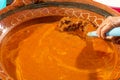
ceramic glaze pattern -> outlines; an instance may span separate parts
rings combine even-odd
[[[1,40],[4,35],[4,33],[6,33],[15,26],[19,25],[19,24],[28,20],[41,17],[50,16],[57,16],[58,14],[62,16],[66,16],[68,15],[72,17],[82,18],[87,19],[90,21],[91,21],[97,26],[101,25],[100,24],[104,19],[105,18],[96,14],[96,16],[91,14],[90,12],[85,10],[83,12],[83,10],[68,8],[60,8],[51,7],[47,8],[43,8],[37,9],[27,10],[20,12],[13,14],[15,15],[8,16],[12,19],[8,22],[7,23],[7,18],[3,20],[0,22],[0,27],[1,25],[0,30],[2,32],[0,32],[2,36],[0,36],[0,38]],[[3,25],[7,27],[6,28],[4,27],[5,28],[2,27]],[[8,27],[9,25],[9,29]],[[25,14],[22,14],[23,13]],[[22,15],[19,15],[20,14]],[[3,23],[5,24],[2,24]]]
[[[109,15],[104,16],[88,10],[76,8],[66,7],[56,7],[51,6],[49,7],[45,7],[32,9],[22,10],[9,15],[9,16],[6,17],[2,19],[1,18],[0,16],[1,21],[0,19],[0,42],[1,42],[5,35],[12,29],[16,26],[20,25],[20,24],[29,20],[30,20],[43,17],[50,16],[66,16],[79,18],[83,18],[88,20],[95,24],[97,26],[98,26],[102,23],[106,16],[107,16]],[[0,12],[1,15],[5,13],[11,11],[9,10],[13,10],[17,7],[18,7],[30,4],[43,2],[52,1],[56,1],[58,0],[43,0],[45,1],[41,0],[14,0],[14,3],[10,6],[9,6],[1,11]],[[118,59],[117,63],[116,63],[117,65],[114,69],[112,73],[111,78],[112,79],[114,78],[115,80],[119,79],[120,75],[120,71],[118,71],[120,68],[120,58],[119,58]],[[0,75],[2,79],[3,80],[12,80],[5,72],[4,68],[1,65],[0,71]],[[88,0],[83,1],[85,0],[78,1],[80,0],[71,0],[72,3],[73,2],[81,2],[87,4],[89,1],[91,5],[92,4],[96,4]],[[119,15],[119,14],[111,10],[107,12],[113,15]],[[57,1],[60,2],[64,2],[64,0],[60,0]],[[98,6],[101,5],[96,3],[97,7]],[[106,7],[105,9],[107,10],[110,9]],[[66,1],[70,2],[69,0],[65,0]],[[120,54],[118,54],[118,58],[119,57]]]

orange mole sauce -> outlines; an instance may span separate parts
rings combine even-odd
[[[24,28],[22,28],[17,31],[10,34],[8,38],[7,37],[5,38],[1,47],[2,60],[5,68],[8,74],[15,80],[107,80],[109,79],[115,64],[116,58],[113,44],[104,40],[97,38],[89,38],[83,39],[76,35],[70,34],[66,32],[61,32],[55,28],[58,26],[59,21],[48,22],[44,23],[39,23],[39,18],[38,20],[34,20],[32,21],[19,26],[20,27],[24,26]],[[90,24],[86,26],[87,30],[90,31],[95,30],[95,29],[92,24]],[[45,19],[48,20],[52,20],[49,18]]]

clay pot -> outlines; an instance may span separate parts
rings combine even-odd
[[[59,21],[62,17],[66,16],[79,18],[83,18],[90,21],[97,26],[99,26],[106,17],[111,16],[118,16],[120,15],[119,13],[104,5],[94,2],[90,0],[14,0],[14,2],[10,5],[8,6],[4,9],[0,11],[0,52],[0,59],[1,63],[0,74],[2,80],[17,80],[16,76],[14,73],[18,73],[15,69],[14,62],[15,64],[14,58],[16,58],[17,54],[15,54],[9,53],[9,51],[18,47],[18,43],[19,43],[24,39],[30,35],[32,35],[36,27],[31,27],[28,32],[27,30],[20,32],[18,31],[20,31],[26,27],[39,24],[42,23],[51,23],[57,21]],[[116,51],[115,58],[118,61],[115,61],[114,66],[115,67],[110,68],[111,70],[112,71],[109,79],[116,80],[118,80],[120,77],[119,68],[120,70],[120,58],[119,60],[120,55],[116,53],[119,53],[119,45],[114,44],[114,47]],[[96,74],[93,70],[93,73],[89,76],[94,76],[91,78],[87,79],[87,78],[83,80],[105,80],[103,79],[94,77],[95,74],[96,76]],[[5,52],[3,52],[3,48],[4,49],[7,48],[9,49]],[[13,36],[13,34],[17,34],[15,33],[19,32],[19,35]],[[12,36],[12,40],[10,43],[9,40]],[[26,58],[26,60],[29,59],[29,54]],[[90,68],[86,66],[85,70]],[[78,66],[78,68],[82,68],[84,67]],[[11,59],[13,59],[13,62],[10,62]],[[72,78],[75,80],[75,79],[77,80],[76,78]],[[9,58],[10,55],[12,58]],[[63,78],[59,79],[62,80],[62,79]],[[23,79],[18,79],[21,80]],[[33,64],[32,66],[34,66]],[[31,74],[30,76],[32,76]],[[96,70],[96,67],[95,68]]]

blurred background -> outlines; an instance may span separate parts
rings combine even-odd
[[[14,0],[7,0],[7,5],[11,4],[13,1]]]
[[[120,11],[120,0],[93,0],[93,1],[101,3],[111,7],[112,8],[118,11],[119,13]]]

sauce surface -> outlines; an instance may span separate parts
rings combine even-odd
[[[110,78],[112,71],[114,68],[115,63],[116,59],[114,48],[112,43],[104,41],[104,40],[97,38],[89,38],[83,39],[78,36],[79,35],[74,35],[70,33],[65,32],[61,32],[55,28],[59,25],[57,20],[56,22],[35,24],[20,30],[13,34],[7,40],[6,38],[6,42],[3,42],[2,49],[1,53],[5,55],[3,61],[6,68],[6,69],[10,75],[12,77],[16,80],[106,80]],[[95,30],[95,29],[91,23],[90,25],[86,26],[87,30],[90,31]]]

